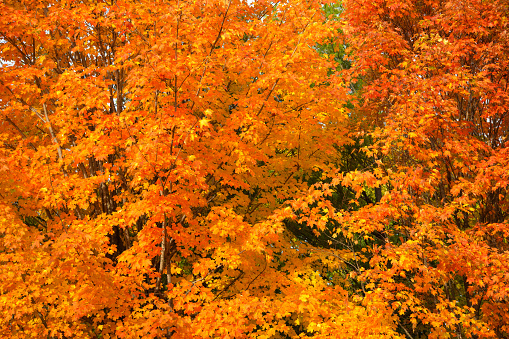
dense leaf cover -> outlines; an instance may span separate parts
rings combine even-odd
[[[381,243],[371,246],[369,267],[359,275],[371,294],[378,296],[398,315],[400,329],[409,337],[504,338],[509,335],[508,301],[509,291],[508,202],[509,64],[509,1],[373,1],[361,3],[349,0],[344,2],[347,34],[354,58],[351,79],[363,79],[363,85],[357,107],[360,115],[370,121],[375,145],[367,151],[377,160],[372,169],[347,176],[343,182],[358,191],[380,186],[385,195],[376,203],[337,219],[341,225],[337,231],[366,236],[381,235]]]
[[[0,4],[0,316],[0,336],[11,338],[449,338],[503,338],[509,336],[509,275],[508,214],[509,152],[506,143],[509,124],[509,1],[344,1],[341,7],[320,1],[170,0],[69,1],[7,0]]]

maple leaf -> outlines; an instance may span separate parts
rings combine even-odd
[[[209,124],[210,120],[206,119],[203,119],[199,120],[199,127],[201,128],[209,126]]]

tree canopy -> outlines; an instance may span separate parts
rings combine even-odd
[[[238,0],[145,0],[77,1],[5,0],[0,6],[0,218],[0,336],[10,338],[506,338],[509,334],[509,232],[508,217],[509,149],[506,143],[509,124],[509,1],[431,1],[377,0],[366,2],[345,0],[340,4],[317,0],[256,1]]]

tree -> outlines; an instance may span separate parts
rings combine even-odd
[[[374,131],[367,131],[374,141],[374,146],[365,148],[366,155],[375,157],[375,166],[345,174],[328,175],[332,184],[350,188],[357,193],[357,199],[377,188],[384,197],[354,211],[334,210],[335,233],[339,238],[372,240],[378,238],[383,242],[368,243],[361,253],[370,267],[352,275],[363,285],[360,294],[367,304],[374,298],[382,301],[398,319],[398,331],[409,338],[503,338],[508,336],[508,248],[507,161],[509,50],[507,31],[509,7],[508,1],[381,1],[361,2],[346,0],[344,32],[348,37],[353,65],[346,78],[362,80],[361,98],[356,103],[355,111],[374,127]]]
[[[336,67],[333,58],[320,55],[315,47],[337,33],[337,23],[324,19],[320,1],[271,1],[41,1],[4,1],[0,6],[0,61],[1,137],[0,302],[0,333],[5,337],[89,338],[294,337],[300,334],[319,337],[381,337],[394,335],[394,318],[381,311],[383,304],[366,307],[350,303],[348,293],[314,270],[316,260],[330,260],[319,254],[303,256],[305,244],[294,244],[282,221],[297,216],[287,203],[293,200],[296,209],[321,191],[309,188],[302,175],[319,170],[330,173],[335,146],[348,143],[344,105],[347,91],[340,77],[329,72]]]

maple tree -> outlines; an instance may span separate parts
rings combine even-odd
[[[60,1],[16,0],[0,3],[0,210],[0,333],[3,337],[94,338],[291,338],[296,337],[337,338],[502,338],[507,336],[508,291],[507,159],[509,51],[507,1],[344,1],[343,22],[337,20],[341,7],[314,0],[289,1]]]
[[[352,68],[343,74],[354,83],[362,83],[355,96],[352,114],[358,116],[357,131],[375,143],[364,148],[364,155],[372,159],[371,164],[346,173],[329,174],[329,180],[321,184],[328,197],[345,188],[354,193],[349,207],[335,203],[333,198],[317,198],[334,212],[328,231],[332,238],[327,246],[348,250],[358,256],[350,261],[350,273],[357,286],[359,299],[368,304],[373,298],[383,302],[397,319],[397,331],[408,338],[503,338],[509,335],[508,303],[509,283],[508,223],[507,160],[509,53],[509,3],[505,1],[378,1],[362,2],[346,0],[344,4],[344,31],[348,39]],[[309,213],[303,220],[316,217]]]
[[[316,263],[332,262],[326,254],[307,252],[307,244],[295,242],[282,221],[296,217],[288,202],[298,197],[310,200],[321,191],[310,188],[304,177],[317,171],[332,172],[336,147],[349,142],[345,106],[347,90],[338,74],[329,71],[336,68],[334,57],[317,51],[337,33],[338,21],[326,20],[321,1],[105,1],[14,1],[2,1],[0,24],[1,175],[0,252],[0,332],[3,337],[93,338],[288,337],[300,336],[382,337],[394,334],[394,318],[381,310],[382,304],[367,307],[353,302],[341,284],[332,284],[316,270]]]

